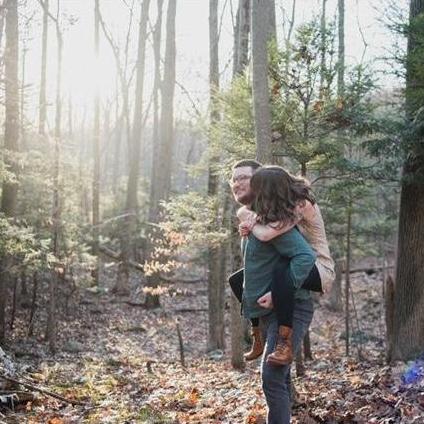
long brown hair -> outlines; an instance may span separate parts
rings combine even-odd
[[[250,181],[251,189],[255,196],[253,207],[254,211],[257,213],[259,222],[266,224],[273,222],[279,222],[283,225],[295,219],[296,215],[294,210],[296,205],[304,203],[307,200],[315,205],[315,200],[308,181],[303,178],[293,176],[281,167],[277,166],[264,166],[255,172]]]

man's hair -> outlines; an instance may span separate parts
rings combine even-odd
[[[254,171],[262,167],[262,164],[255,160],[251,159],[244,159],[239,161],[233,165],[233,170],[237,168],[244,167],[251,167]]]

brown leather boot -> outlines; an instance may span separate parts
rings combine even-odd
[[[252,335],[253,343],[250,351],[244,354],[244,358],[246,361],[250,361],[259,358],[262,354],[264,349],[264,345],[261,332],[258,326],[254,326],[253,328],[252,326]]]
[[[287,365],[291,363],[293,359],[292,342],[292,328],[285,326],[279,326],[279,330],[278,334],[277,341],[274,352],[268,355],[267,359],[267,363],[278,366]]]

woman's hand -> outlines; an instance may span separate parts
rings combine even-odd
[[[258,304],[262,307],[268,309],[273,309],[272,296],[271,292],[267,292],[267,293],[260,297],[257,301]]]
[[[239,233],[241,237],[244,237],[249,235],[253,228],[257,223],[257,219],[256,214],[250,211],[250,213],[245,216],[246,219],[242,221],[239,225]]]

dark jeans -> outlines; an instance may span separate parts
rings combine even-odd
[[[291,387],[290,372],[290,365],[278,366],[278,367],[270,365],[266,361],[267,356],[274,350],[278,333],[278,323],[276,314],[273,312],[259,319],[259,325],[263,338],[266,342],[261,365],[262,388],[267,402],[268,410],[267,424],[289,424],[291,415],[291,400],[290,391]],[[292,338],[294,355],[296,354],[307,331],[312,320],[313,314],[313,303],[311,299],[306,300],[295,300],[293,311],[293,331]]]
[[[271,287],[271,291],[274,311],[277,317],[278,324],[290,327],[293,327],[293,315],[295,287],[292,285],[288,276],[289,268],[289,260],[282,258],[275,267],[273,273],[273,279]],[[244,273],[244,269],[240,269],[231,275],[228,280],[232,290],[237,299],[241,302],[242,300]],[[322,286],[321,281],[317,267],[314,265],[308,276],[302,285],[302,289],[319,292],[322,292]],[[252,326],[258,326],[258,318],[252,318],[251,321]]]

